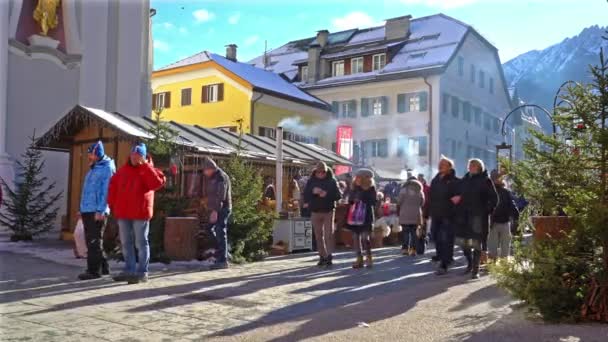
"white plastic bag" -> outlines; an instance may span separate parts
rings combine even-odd
[[[87,258],[87,249],[84,226],[81,218],[77,222],[74,232],[75,254],[77,258]]]

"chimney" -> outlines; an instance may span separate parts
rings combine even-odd
[[[327,45],[329,32],[328,30],[321,30],[317,32],[316,42],[323,48]]]
[[[237,47],[239,47],[235,44],[230,44],[226,46],[226,53],[225,57],[230,60],[234,62],[238,61],[237,60]]]
[[[407,39],[410,34],[410,21],[412,17],[410,14],[405,16],[387,19],[385,25],[385,39],[388,40]]]
[[[307,83],[312,84],[316,83],[318,81],[320,72],[320,63],[321,45],[315,44],[308,47],[308,78],[306,81]]]

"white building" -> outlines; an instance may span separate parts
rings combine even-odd
[[[0,0],[0,176],[10,181],[14,175],[14,162],[28,145],[29,138],[35,130],[39,135],[77,104],[128,114],[137,115],[150,112],[150,75],[152,68],[150,49],[151,33],[149,0],[95,0],[62,0],[56,9],[58,19],[57,26],[48,30],[48,36],[43,36],[41,26],[34,18],[34,12],[39,1],[34,0]],[[68,157],[66,153],[45,152],[48,178],[58,183],[58,190],[68,190]],[[59,216],[65,214],[65,200],[63,205]],[[55,2],[46,1],[47,6]]]
[[[431,173],[442,154],[455,159],[459,175],[463,175],[467,159],[474,157],[483,158],[490,168],[495,166],[495,146],[504,140],[500,132],[501,119],[510,109],[511,105],[497,49],[474,29],[467,24],[442,14],[413,19],[409,16],[388,19],[384,26],[331,33],[323,30],[314,37],[290,42],[249,63],[281,74],[312,94],[332,104],[338,124],[353,126],[355,145],[355,155],[359,154],[359,162],[394,174],[408,168],[418,172]]]

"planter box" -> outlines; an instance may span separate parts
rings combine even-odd
[[[531,219],[535,229],[533,236],[535,240],[541,240],[549,238],[552,239],[559,239],[564,237],[566,233],[570,231],[571,227],[569,217],[565,216],[535,216],[531,218]]]
[[[186,217],[167,217],[165,222],[164,241],[164,250],[167,256],[172,260],[179,261],[177,260],[186,261],[196,259],[198,255],[198,245],[199,223],[198,218]]]

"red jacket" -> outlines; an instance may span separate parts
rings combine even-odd
[[[143,220],[147,220],[151,219],[153,215],[154,199],[154,192],[162,188],[165,184],[165,177],[162,171],[153,167],[152,161],[139,166],[133,166],[128,162],[115,173],[110,182],[108,196],[108,203],[112,215],[118,219]]]

